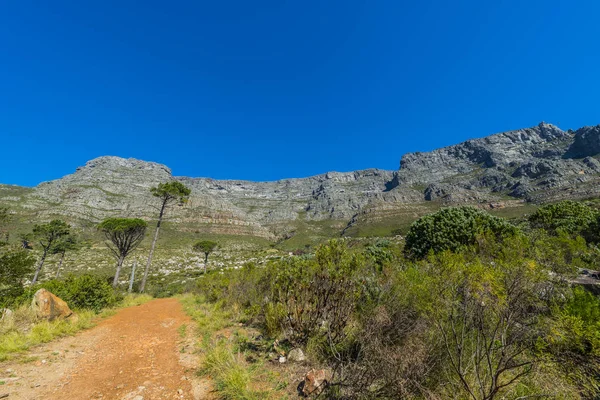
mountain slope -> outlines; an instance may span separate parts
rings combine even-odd
[[[553,125],[542,123],[535,127],[497,134],[424,153],[411,153],[403,155],[398,172],[373,169],[343,173],[332,172],[307,178],[262,182],[181,177],[174,177],[168,167],[156,163],[108,156],[91,160],[72,174],[57,180],[43,183],[32,189],[9,186],[0,186],[0,204],[6,205],[31,219],[47,219],[59,215],[76,222],[95,223],[109,216],[127,216],[154,219],[156,200],[150,195],[149,187],[176,178],[193,189],[189,203],[170,212],[170,221],[177,223],[180,229],[219,234],[256,236],[271,239],[290,237],[300,230],[311,231],[315,234],[356,233],[366,226],[389,226],[411,220],[444,204],[476,204],[483,207],[497,207],[570,198],[594,197],[600,195],[600,126],[582,128],[576,131],[563,131]]]

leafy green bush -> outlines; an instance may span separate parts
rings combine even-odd
[[[271,300],[285,309],[284,330],[291,332],[289,339],[296,344],[306,344],[312,337],[326,334],[331,344],[341,343],[348,333],[346,329],[363,293],[363,280],[359,275],[367,276],[364,257],[360,254],[352,253],[342,241],[332,240],[318,248],[314,258],[293,258],[272,264],[267,274],[271,280]]]
[[[502,238],[516,235],[520,230],[501,218],[493,216],[486,212],[473,207],[463,206],[443,209],[435,213],[422,217],[413,223],[406,238],[405,255],[411,258],[421,259],[427,256],[430,251],[437,253],[447,250],[458,251],[475,244],[480,235],[490,234],[498,238]]]
[[[588,228],[590,224],[594,222],[598,216],[598,212],[592,208],[582,203],[569,200],[567,200],[552,204],[546,205],[541,207],[529,217],[530,226],[534,228],[543,229],[552,234],[556,234],[561,231],[571,235],[578,234]]]
[[[581,233],[582,235],[588,243],[592,243],[596,245],[600,245],[600,213],[598,213],[595,219],[584,229],[583,229]]]
[[[39,285],[34,288],[33,292],[40,288],[45,288],[68,303],[71,308],[88,309],[98,312],[105,308],[115,305],[121,299],[108,282],[106,278],[89,274],[79,276],[69,275],[63,280],[52,280]]]
[[[0,307],[12,306],[18,297],[22,295],[24,291],[23,283],[26,277],[33,271],[33,267],[35,260],[31,257],[27,251],[20,249],[15,249],[4,245],[0,251]]]

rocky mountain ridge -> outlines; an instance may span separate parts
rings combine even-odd
[[[600,196],[600,126],[584,127],[574,131],[563,131],[551,124],[541,123],[534,127],[496,134],[428,152],[404,154],[398,171],[371,169],[344,173],[332,172],[311,177],[266,182],[180,177],[173,176],[169,168],[158,163],[108,156],[91,160],[71,174],[57,180],[43,183],[16,196],[9,189],[0,190],[0,203],[42,218],[60,215],[73,219],[96,222],[106,217],[118,215],[151,218],[155,215],[155,199],[150,195],[149,188],[161,182],[177,179],[192,188],[192,194],[187,206],[172,210],[171,219],[186,229],[228,234],[257,236],[273,239],[289,231],[291,226],[300,221],[304,223],[335,222],[340,231],[348,225],[364,223],[374,216],[393,220],[394,213],[421,207],[426,203],[453,204],[476,204],[484,207],[518,200],[540,202],[571,198]]]

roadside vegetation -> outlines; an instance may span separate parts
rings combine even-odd
[[[168,265],[177,273],[152,264],[154,255],[166,250],[157,242],[164,212],[170,206],[184,203],[190,191],[186,187],[154,187],[160,213],[150,248],[142,247],[147,223],[141,220],[112,218],[93,228],[105,234],[114,251],[106,254],[111,272],[70,274],[63,264],[68,254],[79,254],[86,243],[68,223],[56,219],[10,241],[10,210],[0,209],[0,308],[11,308],[0,323],[0,362],[39,344],[91,327],[96,319],[112,314],[117,307],[139,304],[152,298],[148,295],[126,295],[122,275],[129,273],[125,261],[147,259],[143,275],[132,288],[160,297],[182,294],[180,301],[197,326],[198,348],[202,359],[199,372],[212,380],[216,397],[224,399],[278,399],[302,396],[335,399],[465,399],[480,400],[541,398],[592,399],[600,397],[600,304],[597,272],[600,268],[600,213],[597,208],[581,202],[566,201],[537,208],[527,217],[506,219],[472,207],[445,208],[423,216],[391,237],[333,239],[314,246],[304,243],[290,252],[267,247],[242,265],[222,263],[222,243],[203,236],[177,248],[193,257],[183,269],[177,260]],[[43,287],[66,301],[78,317],[52,321],[37,320],[29,305],[34,292]],[[325,379],[319,387],[309,390],[302,378],[311,370]],[[53,267],[59,279],[44,278],[33,284],[45,265]],[[29,242],[44,241],[36,252],[28,249]],[[148,274],[150,268],[165,272],[161,277]]]
[[[241,339],[206,344],[208,373],[217,376],[217,370],[233,371],[239,366],[277,371],[283,382],[287,381],[277,360],[299,349],[307,356],[302,369],[321,368],[327,372],[327,383],[311,395],[334,399],[397,398],[433,399],[452,398],[470,399],[535,398],[592,399],[600,395],[600,300],[584,286],[574,283],[580,272],[598,270],[598,211],[584,205],[565,202],[540,208],[527,219],[515,224],[470,207],[446,208],[413,223],[403,247],[383,239],[367,242],[337,239],[317,247],[316,251],[275,260],[263,269],[249,263],[239,270],[214,271],[198,281],[198,296],[186,307],[206,320],[206,331],[217,332],[229,324],[242,323],[241,329],[256,330],[257,334]],[[248,398],[221,384],[216,389],[222,398]],[[297,382],[288,382],[287,394],[291,394]],[[212,362],[211,356],[227,362]],[[236,354],[245,356],[236,362]]]

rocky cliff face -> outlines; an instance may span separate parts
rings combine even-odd
[[[421,207],[429,201],[450,204],[465,203],[486,204],[505,201],[511,198],[539,202],[569,198],[580,198],[600,195],[600,126],[581,128],[575,132],[562,130],[550,124],[542,123],[535,127],[497,134],[425,153],[411,153],[403,155],[398,172],[373,169],[344,173],[332,172],[303,179],[288,179],[271,182],[256,182],[202,178],[174,177],[169,168],[161,164],[117,157],[101,157],[90,161],[72,174],[51,182],[46,182],[20,196],[13,196],[15,189],[0,191],[0,203],[25,209],[41,218],[56,215],[95,222],[114,215],[148,218],[154,218],[156,202],[149,192],[149,187],[173,179],[180,180],[193,190],[188,204],[171,212],[170,217],[186,229],[202,229],[212,232],[275,238],[278,229],[295,221],[314,221],[333,220],[353,224],[361,220],[360,215],[391,215],[396,209],[405,211],[410,206]]]
[[[597,159],[600,154],[600,126],[582,128],[575,132],[561,130],[553,125],[542,123],[535,127],[497,134],[426,153],[411,153],[402,157],[401,166],[394,179],[394,186],[398,188],[419,185],[426,187],[423,192],[425,200],[441,199],[447,202],[481,202],[504,196],[523,198],[529,201],[548,201],[569,197],[586,197],[600,195],[600,189],[597,184],[600,164]]]

